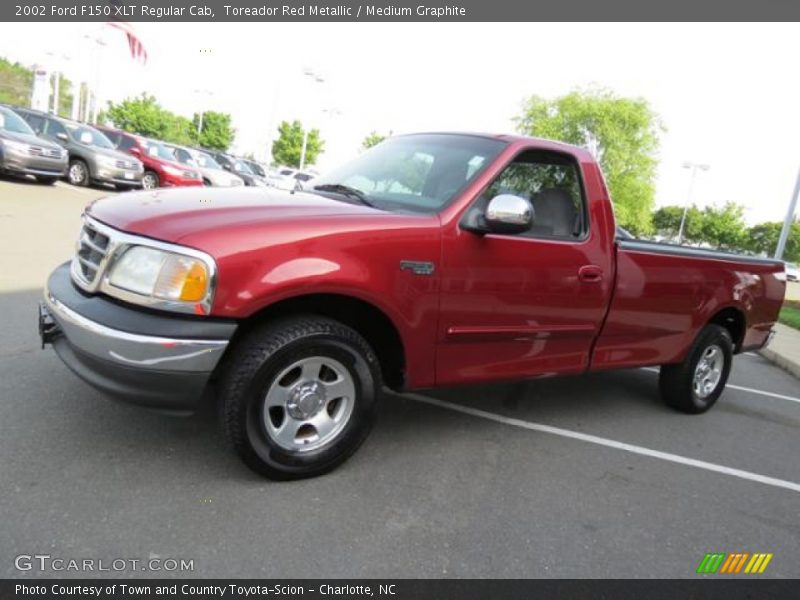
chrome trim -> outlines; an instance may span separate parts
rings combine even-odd
[[[47,307],[71,345],[83,352],[98,358],[128,367],[155,368],[164,371],[191,372],[209,372],[214,369],[229,343],[228,340],[213,340],[170,338],[144,335],[117,330],[88,319],[65,305],[57,299],[46,289],[44,294]]]
[[[98,263],[94,279],[90,282],[83,277],[79,267],[80,259],[77,252],[82,242],[80,238],[70,269],[73,282],[85,291],[90,293],[101,292],[123,301],[159,310],[197,314],[196,306],[200,307],[204,316],[210,313],[217,282],[217,268],[214,259],[204,252],[183,246],[168,243],[126,233],[104,224],[85,214],[83,218],[84,223],[109,239],[103,259]],[[205,264],[209,274],[209,283],[207,293],[204,299],[198,302],[186,302],[166,300],[131,292],[114,286],[110,283],[109,279],[113,264],[124,252],[134,246],[142,246],[186,256],[200,260]]]

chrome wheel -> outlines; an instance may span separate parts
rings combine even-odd
[[[158,181],[156,175],[152,173],[148,172],[149,173],[145,173],[142,179],[142,187],[147,190],[154,189],[158,187]]]
[[[715,344],[706,348],[700,358],[695,369],[693,384],[695,395],[699,398],[706,398],[715,390],[721,379],[725,362],[725,357],[721,348]]]
[[[85,165],[81,162],[75,162],[70,166],[68,174],[70,183],[74,185],[83,185],[86,180],[87,176],[87,171]]]
[[[352,376],[343,364],[329,357],[310,357],[299,360],[280,372],[268,389],[263,406],[263,419],[266,431],[271,440],[284,449],[301,452],[317,449],[330,443],[343,431],[352,414],[355,398],[355,384]]]

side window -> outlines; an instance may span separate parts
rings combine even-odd
[[[181,164],[191,165],[192,166],[196,166],[196,163],[190,154],[185,150],[181,148],[177,148],[175,152],[176,157]]]
[[[66,129],[58,122],[54,120],[47,120],[46,135],[53,139],[60,139],[64,142],[63,136],[67,135]],[[62,134],[62,138],[57,137],[60,134]]]
[[[537,238],[581,239],[586,231],[586,205],[578,165],[574,158],[568,155],[544,151],[528,151],[519,156],[501,172],[481,196],[479,200],[484,206],[494,197],[501,194],[512,194],[529,200],[533,208],[533,225],[529,230],[518,235]]]
[[[133,138],[125,135],[121,135],[120,140],[118,146],[119,149],[125,151],[130,151],[135,145]]]
[[[106,130],[103,130],[102,133],[110,140],[112,144],[115,148],[119,146],[120,140],[121,137],[119,133]]]
[[[37,134],[43,133],[45,121],[43,117],[37,115],[31,114],[26,114],[25,118],[31,127]]]

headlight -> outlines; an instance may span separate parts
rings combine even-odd
[[[97,159],[98,164],[103,167],[108,168],[115,168],[117,163],[117,159],[109,156],[100,155]]]
[[[29,154],[30,145],[25,143],[9,140],[5,140],[1,143],[7,150],[14,153],[23,154]]]
[[[183,176],[184,171],[181,169],[176,168],[169,165],[166,165],[163,167],[165,172],[169,174],[174,176],[181,177]]]
[[[211,276],[208,265],[201,259],[194,257],[143,246],[132,246],[121,255],[112,266],[108,282],[113,287],[157,300],[173,303],[186,303],[200,305],[194,311],[205,315],[208,309],[207,303],[211,289]]]

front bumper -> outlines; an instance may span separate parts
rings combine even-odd
[[[13,174],[53,177],[61,177],[65,175],[67,168],[67,158],[57,159],[11,152],[5,150],[0,157],[0,169]]]
[[[116,167],[107,167],[97,163],[93,177],[96,181],[109,184],[122,185],[133,187],[142,187],[141,181],[143,176],[143,171],[128,169],[124,169]]]
[[[49,278],[39,316],[39,330],[43,345],[52,344],[61,360],[80,377],[95,387],[115,397],[155,409],[182,413],[193,412],[238,325],[234,321],[158,314],[122,305],[101,296],[89,296],[78,290],[71,281],[69,262],[56,269]]]

